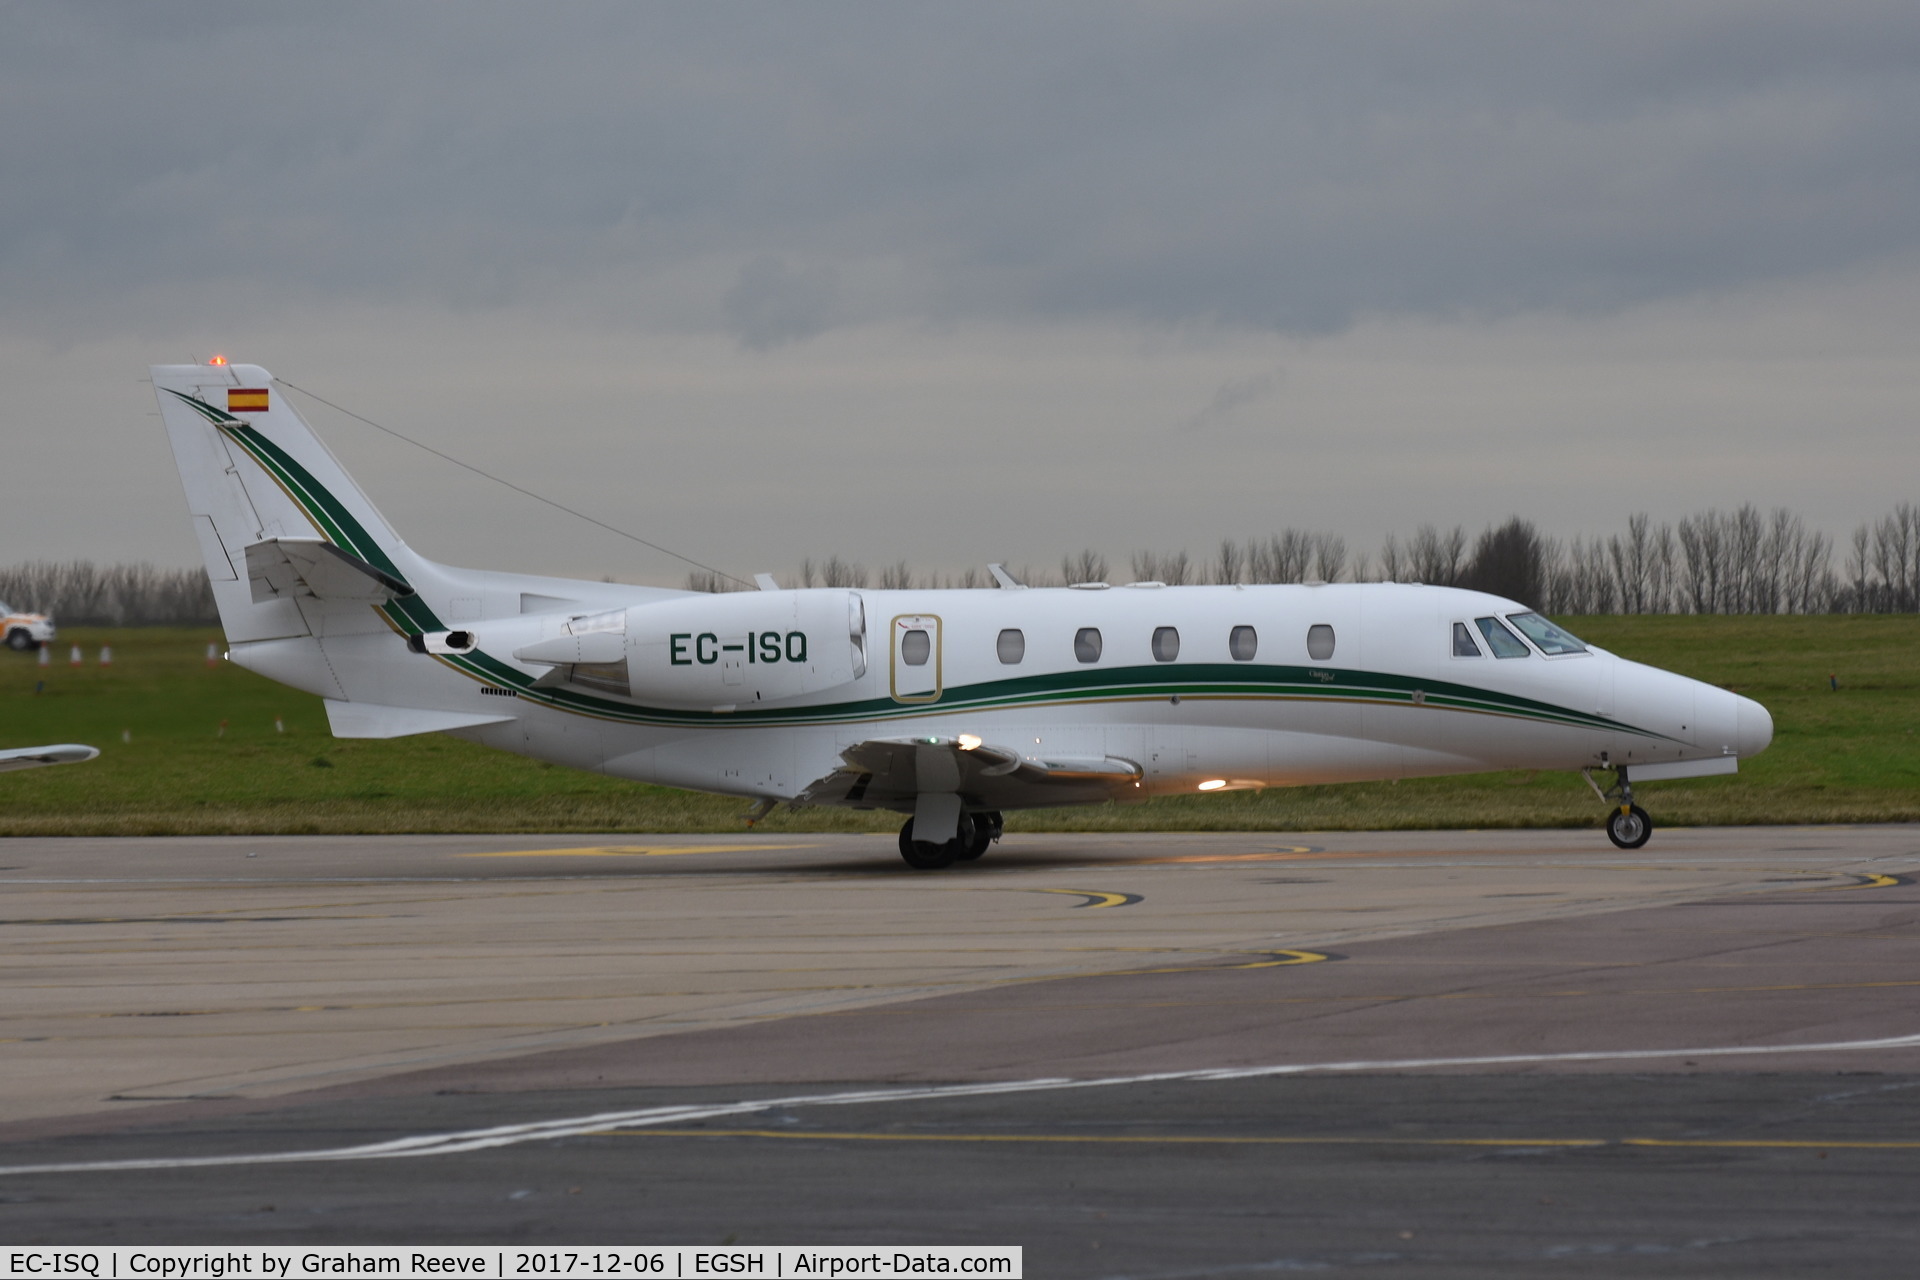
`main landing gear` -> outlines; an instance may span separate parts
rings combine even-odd
[[[943,869],[957,861],[976,861],[986,852],[989,845],[1000,838],[1003,828],[1002,815],[994,810],[960,815],[955,837],[943,843],[915,840],[913,836],[914,823],[910,818],[900,830],[899,847],[902,858],[913,868],[921,870]]]
[[[1606,830],[1610,840],[1618,847],[1624,849],[1638,849],[1647,843],[1654,827],[1647,812],[1635,803],[1627,766],[1615,767],[1616,780],[1613,786],[1603,791],[1593,779],[1590,770],[1582,770],[1582,774],[1603,802],[1615,806],[1607,818]]]

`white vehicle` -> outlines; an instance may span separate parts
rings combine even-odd
[[[18,651],[34,650],[56,638],[56,630],[49,615],[16,611],[6,604],[0,602],[0,633],[8,648]]]
[[[380,738],[434,732],[618,777],[751,798],[902,812],[901,855],[917,868],[981,856],[1011,809],[1235,789],[1516,769],[1612,770],[1608,834],[1622,848],[1643,845],[1652,829],[1631,782],[1728,773],[1771,741],[1769,712],[1744,696],[1588,647],[1515,600],[1417,584],[1023,588],[994,567],[1000,588],[980,590],[777,589],[721,595],[453,568],[424,559],[405,545],[259,367],[220,364],[153,367],[151,371],[234,662],[324,699],[335,736]]]

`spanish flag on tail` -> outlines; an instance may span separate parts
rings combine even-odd
[[[232,388],[227,391],[227,410],[231,413],[254,412],[266,412],[269,407],[269,390],[265,388],[250,389]]]

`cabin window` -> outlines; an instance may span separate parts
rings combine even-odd
[[[916,628],[905,631],[901,638],[900,645],[901,660],[906,664],[913,666],[926,665],[931,653],[931,642],[929,634],[926,630]]]
[[[1232,627],[1229,639],[1230,656],[1236,661],[1250,661],[1255,657],[1257,650],[1257,632],[1250,624]]]
[[[1464,622],[1453,622],[1452,627],[1453,642],[1452,649],[1454,657],[1477,658],[1484,655],[1472,637],[1472,633]]]
[[[1159,627],[1152,632],[1151,647],[1153,658],[1159,662],[1173,662],[1178,656],[1180,645],[1179,633],[1175,627]]]
[[[1509,615],[1510,621],[1546,655],[1557,655],[1583,653],[1587,652],[1586,645],[1536,612]]]
[[[1074,640],[1074,653],[1076,660],[1082,663],[1093,663],[1099,661],[1103,646],[1101,632],[1096,628],[1081,628],[1076,632]]]
[[[1476,625],[1485,637],[1496,658],[1522,658],[1530,656],[1530,649],[1494,617],[1476,618]]]
[[[996,642],[996,654],[1001,664],[1012,665],[1022,663],[1024,655],[1024,635],[1022,629],[1002,629],[998,634]]]
[[[1309,627],[1307,645],[1309,657],[1316,661],[1326,661],[1333,656],[1335,649],[1335,635],[1333,627],[1327,624],[1315,624]]]

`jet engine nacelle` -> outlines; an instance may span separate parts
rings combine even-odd
[[[773,702],[832,689],[861,679],[867,667],[864,609],[857,592],[821,589],[700,595],[568,619],[563,634],[513,650],[516,660],[554,667],[552,681],[615,693],[652,705],[707,708]]]
[[[626,653],[631,696],[640,701],[693,706],[741,705],[792,698],[850,684],[866,674],[864,609],[857,593],[826,589],[721,594],[633,607],[627,611]]]

